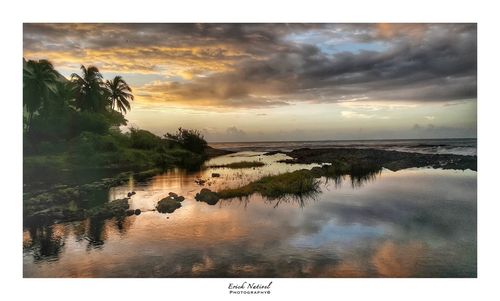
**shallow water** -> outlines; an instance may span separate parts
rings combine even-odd
[[[267,166],[251,169],[208,168],[192,174],[181,170],[172,170],[141,183],[130,182],[125,185],[110,189],[109,200],[123,197],[130,191],[137,191],[130,201],[131,209],[139,208],[143,211],[140,215],[102,221],[94,220],[53,225],[49,227],[26,227],[24,233],[24,277],[476,277],[476,171],[464,171],[428,169],[410,169],[393,172],[386,169],[374,176],[355,180],[345,177],[337,182],[321,178],[321,192],[312,198],[269,200],[255,194],[243,200],[237,199],[222,201],[213,206],[194,200],[194,195],[203,187],[196,184],[195,179],[206,179],[205,187],[215,191],[222,187],[235,187],[266,175],[316,166],[276,163],[285,155],[264,156],[254,151],[214,158],[206,166],[246,160],[264,161]],[[186,197],[181,207],[171,214],[161,214],[152,210],[158,200],[166,196],[170,191]],[[217,178],[211,178],[213,172],[222,174]]]

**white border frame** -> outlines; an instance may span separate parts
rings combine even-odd
[[[3,131],[3,152],[2,161],[4,185],[1,222],[2,238],[1,259],[1,283],[4,300],[21,298],[41,300],[68,298],[72,300],[105,299],[111,298],[118,300],[196,298],[231,300],[243,298],[303,299],[354,300],[497,300],[500,295],[495,286],[499,269],[498,216],[500,212],[495,171],[499,167],[497,155],[499,148],[498,135],[495,129],[500,112],[497,92],[500,80],[498,58],[499,53],[498,12],[494,5],[482,4],[478,1],[436,0],[403,1],[397,0],[324,2],[315,0],[301,1],[243,1],[229,0],[195,1],[187,0],[175,2],[141,0],[125,2],[88,0],[81,3],[58,0],[54,1],[28,1],[4,2],[1,13],[2,48],[3,68],[1,73],[3,115],[0,120]],[[343,23],[341,22],[478,22],[478,261],[478,279],[271,279],[273,283],[271,295],[249,295],[229,296],[227,287],[229,279],[22,279],[22,120],[22,74],[21,67],[23,22],[271,22],[320,22]]]

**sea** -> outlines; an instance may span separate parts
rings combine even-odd
[[[306,148],[347,148],[376,149],[431,154],[450,154],[472,156],[477,156],[477,138],[461,138],[459,139],[420,139],[376,140],[333,140],[311,141],[278,141],[256,142],[214,142],[209,144],[212,148],[229,150],[237,152],[244,151],[274,151],[279,150],[287,152],[295,149]]]

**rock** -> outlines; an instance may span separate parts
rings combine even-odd
[[[201,179],[197,179],[196,178],[195,183],[201,186],[203,186],[205,184],[206,180]]]
[[[129,198],[137,193],[134,191],[130,192],[127,193],[127,197],[129,197]]]
[[[168,197],[166,197],[176,201],[181,202],[185,200],[186,199],[182,196],[177,195],[176,193],[170,192]]]
[[[269,156],[278,154],[283,153],[285,152],[278,150],[274,151],[270,151],[263,154],[265,156]]]
[[[141,210],[139,209],[135,209],[134,214],[136,215],[140,215],[141,214]]]
[[[206,188],[203,188],[200,192],[196,194],[195,199],[198,201],[205,202],[210,205],[214,205],[218,202],[220,198],[217,193],[213,192],[210,190]]]
[[[212,173],[212,175],[210,176],[215,177],[220,177],[221,176],[220,173]]]
[[[175,211],[177,209],[181,207],[181,205],[180,201],[169,196],[169,197],[164,198],[158,202],[156,208],[158,212],[163,213],[171,213]]]
[[[130,209],[126,211],[126,215],[129,216],[134,215],[135,211],[131,209]]]
[[[316,149],[305,148],[292,151],[286,154],[294,159],[282,160],[278,162],[295,164],[326,163],[331,163],[336,170],[344,170],[348,171],[353,167],[387,168],[394,171],[414,167],[424,167],[429,166],[434,168],[453,169],[466,169],[477,170],[477,156],[467,156],[448,154],[426,154],[375,149],[339,148],[326,148]]]

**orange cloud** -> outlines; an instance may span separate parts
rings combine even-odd
[[[80,64],[97,66],[101,71],[106,72],[134,73],[143,74],[159,74],[167,76],[176,76],[188,78],[198,75],[232,70],[232,67],[237,60],[247,57],[245,53],[224,45],[214,45],[210,47],[151,47],[146,49],[142,48],[82,49],[76,51],[72,50],[61,51],[53,50],[36,51],[32,50],[24,50],[24,56],[28,59],[38,59],[43,58],[52,61],[56,67],[74,68]]]
[[[416,41],[421,40],[424,36],[426,32],[431,26],[428,24],[397,24],[381,23],[376,25],[378,36],[385,39],[389,39],[403,37],[409,37]]]

